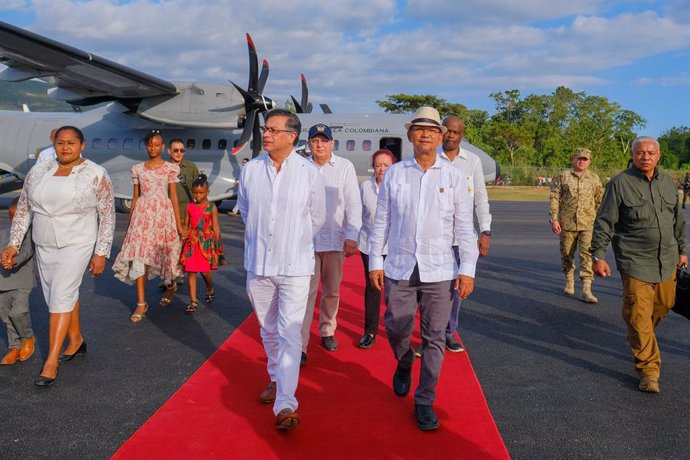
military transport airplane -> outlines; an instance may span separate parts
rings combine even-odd
[[[51,129],[63,125],[72,125],[83,129],[87,142],[86,156],[108,169],[122,209],[129,210],[132,188],[129,171],[132,165],[146,158],[144,137],[152,129],[160,130],[166,140],[180,138],[186,143],[187,157],[209,176],[210,199],[217,201],[234,197],[242,159],[261,152],[260,115],[274,107],[276,103],[262,94],[270,71],[265,59],[260,72],[255,46],[247,33],[250,67],[248,87],[200,82],[169,82],[0,21],[0,61],[5,67],[0,73],[0,79],[15,82],[37,78],[52,85],[49,95],[74,106],[75,112],[54,112],[0,111],[0,134],[5,148],[0,154],[0,168],[22,179],[34,163],[38,152],[47,146]],[[371,175],[370,155],[379,148],[390,148],[398,158],[411,149],[403,126],[410,115],[376,114],[334,114],[323,104],[323,114],[312,114],[305,80],[302,76],[302,102],[293,99],[303,125],[302,139],[306,139],[306,129],[316,123],[327,123],[333,130],[337,153],[352,160],[361,179]],[[496,162],[479,149],[463,141],[463,146],[481,156],[486,181],[493,181],[497,174]],[[79,108],[104,102],[108,104],[84,112]]]

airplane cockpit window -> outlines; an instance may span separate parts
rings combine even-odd
[[[108,141],[107,145],[107,149],[109,150],[113,150],[117,148],[118,143],[116,138],[110,138]]]
[[[355,147],[355,141],[353,140],[348,140],[346,143],[346,150],[349,151],[354,151]]]
[[[211,140],[209,139],[204,139],[202,142],[202,149],[205,150],[209,150],[211,147]]]
[[[191,139],[191,138],[187,140],[186,146],[188,150],[192,150],[195,148],[196,144],[196,143],[195,139]]]
[[[372,146],[372,141],[370,140],[364,140],[362,143],[362,150],[367,152],[371,150]]]
[[[220,139],[218,142],[218,150],[225,150],[227,147],[227,140],[223,139]]]
[[[123,148],[126,150],[131,150],[133,147],[133,139],[129,138],[125,138],[123,142]]]
[[[97,150],[102,148],[102,139],[100,138],[94,138],[92,142],[92,148],[93,150]]]

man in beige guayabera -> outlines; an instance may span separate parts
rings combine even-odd
[[[574,261],[576,248],[579,250],[580,266],[580,278],[583,285],[580,299],[589,303],[595,303],[599,300],[592,294],[591,287],[593,278],[592,261],[589,251],[594,221],[603,196],[603,188],[598,175],[588,170],[591,161],[592,153],[588,148],[577,148],[573,156],[571,169],[564,170],[553,180],[550,197],[550,220],[552,231],[560,237],[560,249],[562,257],[562,268],[565,274],[566,281],[564,293],[568,295],[575,295],[574,279],[575,265]]]

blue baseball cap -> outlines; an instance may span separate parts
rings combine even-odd
[[[330,127],[324,124],[316,124],[309,129],[308,136],[308,140],[318,135],[324,135],[328,140],[333,140],[332,133]]]

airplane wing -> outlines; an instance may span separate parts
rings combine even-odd
[[[51,97],[76,105],[89,105],[112,100],[136,102],[142,98],[156,96],[175,96],[179,91],[174,84],[36,34],[24,30],[0,21],[0,63],[8,67],[0,72],[0,79],[7,81],[22,81],[34,78],[40,79],[58,88],[51,93]]]

